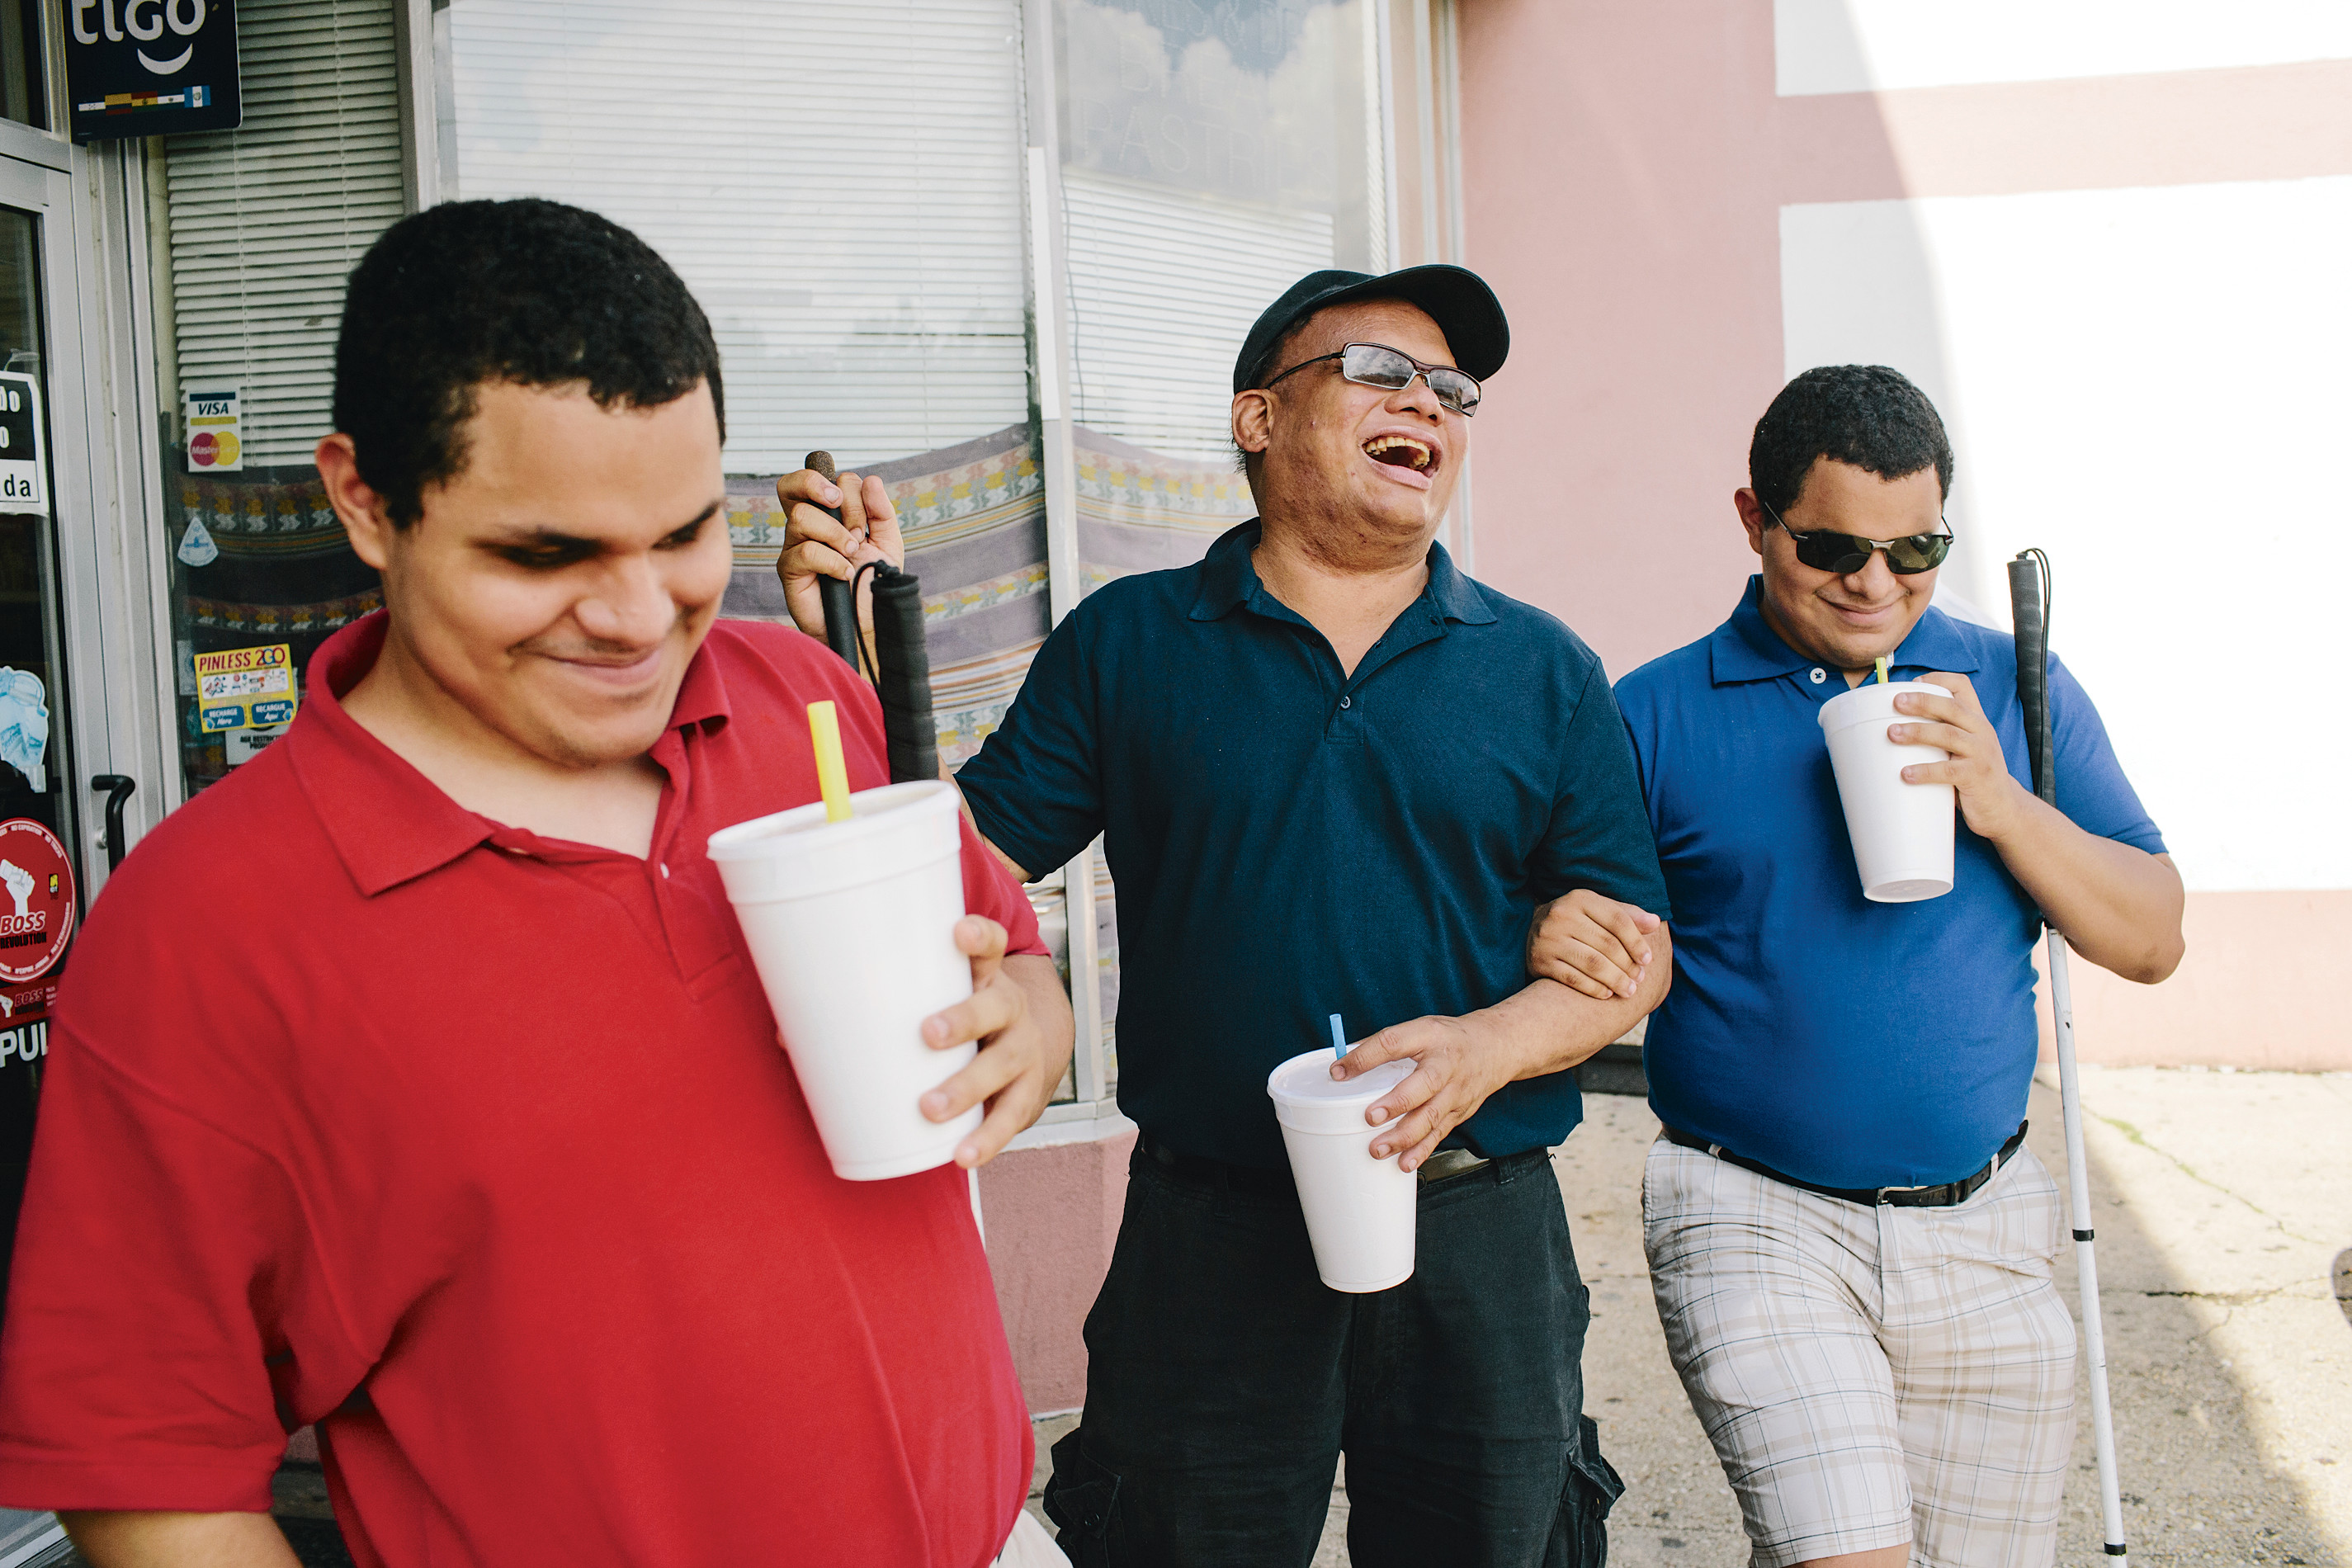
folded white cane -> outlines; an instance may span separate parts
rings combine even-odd
[[[2106,1554],[2122,1562],[2126,1558],[2097,1278],[2072,1015],[2066,941],[2054,927],[2047,927],[2049,970],[2068,1170],[2070,1210],[2076,1251],[2079,1291]],[[2051,573],[2046,554],[2037,549],[2021,552],[2008,566],[2014,620],[2018,688],[2035,790],[2042,800],[2056,807],[2055,767],[2048,696],[2047,637]]]

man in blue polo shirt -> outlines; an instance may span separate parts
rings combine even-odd
[[[1708,637],[1633,672],[1617,687],[1675,914],[1676,986],[1650,1022],[1644,1058],[1663,1131],[1644,1174],[1645,1242],[1671,1355],[1741,1503],[1759,1566],[2048,1563],[2072,1431],[2074,1335],[2051,1273],[2063,1234],[2057,1188],[2021,1139],[2037,1041],[2032,956],[2042,910],[2088,960],[2138,982],[2161,981],[2179,960],[2182,888],[2080,684],[2053,658],[2050,674],[2059,806],[2032,792],[2011,639],[1931,608],[1953,458],[1937,411],[1904,376],[1882,366],[1809,370],[1784,388],[1757,426],[1738,513],[1762,563],[1729,619]],[[1822,701],[1856,685],[1883,656],[1898,679],[1931,681],[1951,696],[1899,695],[1892,738],[1944,747],[1951,760],[1906,767],[1908,782],[1954,785],[1960,815],[1951,892],[1916,903],[1864,900],[1818,718]],[[1605,909],[1581,893],[1552,910],[1530,949],[1535,973],[1616,972],[1590,956],[1612,945],[1586,918]]]
[[[1324,1521],[1337,1455],[1348,1454],[1351,1557],[1360,1567],[1599,1563],[1614,1480],[1581,1414],[1580,1352],[1588,1312],[1549,1154],[1581,1116],[1570,1067],[1623,1032],[1664,991],[1667,962],[1604,999],[1525,974],[1526,935],[1536,907],[1580,885],[1660,910],[1664,898],[1623,731],[1597,658],[1559,622],[1462,576],[1434,538],[1466,456],[1471,412],[1508,345],[1502,309],[1475,274],[1429,266],[1379,278],[1326,270],[1303,279],[1261,316],[1236,360],[1232,422],[1262,515],[1222,537],[1196,566],[1120,578],[1094,593],[1046,640],[1002,728],[958,777],[983,835],[1027,874],[1050,870],[1103,833],[1121,896],[1120,1106],[1141,1128],[1115,1259],[1087,1324],[1089,1384],[1082,1426],[1056,1446],[1047,1507],[1077,1563],[1306,1566]],[[1345,1074],[1410,1056],[1417,1070],[1368,1115],[1367,1143],[1421,1175],[1417,1271],[1388,1292],[1342,1295],[1319,1283],[1265,1081],[1272,1068],[1325,1040],[1333,1012],[1357,1038]],[[783,499],[859,503],[848,527],[792,504],[786,591],[896,540],[874,497],[789,477]]]

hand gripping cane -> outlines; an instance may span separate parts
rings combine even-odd
[[[2072,1016],[2066,942],[2061,933],[2046,923],[2052,997],[2084,1350],[2087,1359],[2095,1453],[2100,1485],[2105,1554],[2124,1563],[2126,1559],[2096,1268]],[[2047,638],[2050,572],[2047,555],[2035,548],[2021,552],[2007,565],[2014,618],[2018,687],[2035,792],[2043,801],[2057,805],[2048,687]]]
[[[890,774],[894,783],[938,778],[937,741],[919,580],[884,561],[859,566],[848,582],[820,575],[818,583],[828,645],[856,670],[863,668],[875,688],[883,712]],[[869,573],[873,575],[873,636],[870,648],[858,627],[856,607],[856,581]],[[805,466],[831,482],[838,477],[831,454],[819,451],[807,454]],[[839,512],[824,509],[838,521]]]

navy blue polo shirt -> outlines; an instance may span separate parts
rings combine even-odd
[[[1122,976],[1118,1031],[1120,1108],[1148,1132],[1176,1151],[1270,1169],[1286,1163],[1264,1080],[1279,1062],[1328,1041],[1328,1015],[1340,1013],[1349,1040],[1423,1015],[1461,1016],[1524,989],[1527,928],[1536,905],[1580,885],[1664,913],[1664,895],[1622,724],[1598,658],[1557,619],[1464,577],[1433,544],[1426,588],[1347,676],[1326,638],[1264,588],[1250,559],[1260,531],[1255,520],[1223,534],[1196,565],[1117,579],[1091,595],[1045,641],[1003,723],[957,776],[983,834],[1032,873],[1062,864],[1101,832],[1116,882]],[[1508,1084],[1458,1131],[1466,1145],[1491,1158],[1561,1142],[1581,1117],[1570,1073]]]
[[[1988,842],[1958,823],[1953,891],[1910,904],[1864,900],[1818,717],[1822,703],[1849,689],[1841,671],[1813,665],[1773,633],[1759,610],[1760,580],[1752,577],[1738,610],[1710,636],[1639,668],[1617,685],[1675,912],[1675,984],[1650,1021],[1644,1051],[1654,1107],[1663,1121],[1813,1184],[1849,1188],[1943,1184],[1981,1168],[2022,1119],[2037,1047],[2032,952],[2040,933],[2038,909]],[[2095,708],[2072,675],[2053,658],[2050,676],[2059,809],[2085,830],[2156,854],[2165,846],[2120,768]],[[1997,730],[2010,773],[2026,784],[2028,764],[2012,638],[1928,608],[1891,658],[1897,679],[1939,671],[1966,675]]]

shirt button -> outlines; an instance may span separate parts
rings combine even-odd
[[[670,869],[666,862],[662,862],[659,867],[662,877],[666,879],[669,878],[671,874]]]
[[[1810,671],[1810,679],[1812,683],[1817,685],[1824,682],[1826,679],[1826,672],[1822,668],[1815,667]]]
[[[1350,696],[1343,695],[1339,700],[1339,707],[1344,710],[1351,707],[1352,700]]]

